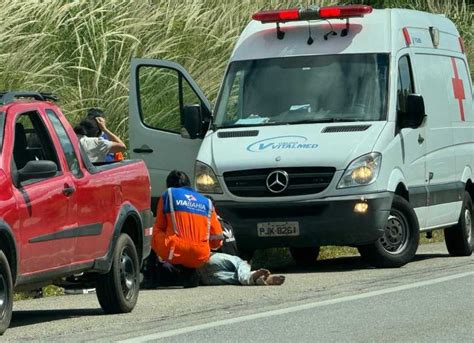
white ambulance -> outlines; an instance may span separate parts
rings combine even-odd
[[[256,12],[234,47],[214,110],[196,84],[181,66],[173,62],[147,59],[132,60],[130,92],[130,141],[132,158],[144,158],[150,170],[154,203],[165,189],[166,175],[173,169],[183,170],[193,177],[197,190],[215,199],[218,212],[233,224],[240,249],[247,252],[266,247],[289,247],[293,258],[300,264],[314,263],[322,245],[354,245],[372,265],[382,267],[399,267],[410,261],[416,254],[420,233],[444,228],[447,248],[452,256],[470,255],[473,249],[472,200],[474,196],[474,120],[472,84],[462,40],[454,24],[444,16],[403,9],[372,10],[371,6],[352,5],[342,6]]]

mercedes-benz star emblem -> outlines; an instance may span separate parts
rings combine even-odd
[[[269,191],[273,193],[280,193],[284,191],[288,186],[289,180],[289,176],[287,172],[281,170],[278,170],[271,172],[268,176],[266,180],[266,185]]]

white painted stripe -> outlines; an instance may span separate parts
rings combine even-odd
[[[386,294],[402,291],[414,288],[422,287],[470,276],[474,276],[474,271],[452,275],[393,287],[344,297],[315,302],[274,310],[248,315],[201,324],[162,332],[159,333],[146,335],[119,341],[125,343],[134,343],[145,342],[158,339],[176,336],[192,332],[204,330],[247,321],[281,315],[310,309],[335,304],[363,299]]]

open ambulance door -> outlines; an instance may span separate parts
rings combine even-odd
[[[152,188],[152,210],[156,209],[156,202],[166,188],[166,178],[169,172],[176,169],[186,172],[192,183],[194,178],[194,165],[198,151],[211,119],[211,107],[209,102],[195,82],[181,65],[168,61],[149,59],[132,59],[131,68],[129,103],[129,142],[131,158],[144,160],[149,170]]]

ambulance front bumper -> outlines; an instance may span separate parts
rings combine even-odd
[[[376,193],[353,196],[333,197],[308,201],[268,202],[239,202],[221,201],[216,203],[216,209],[221,216],[232,223],[239,248],[247,250],[275,247],[303,247],[329,245],[360,245],[372,243],[382,236],[389,214],[393,198],[393,193],[389,192]],[[360,210],[367,208],[365,212]]]

